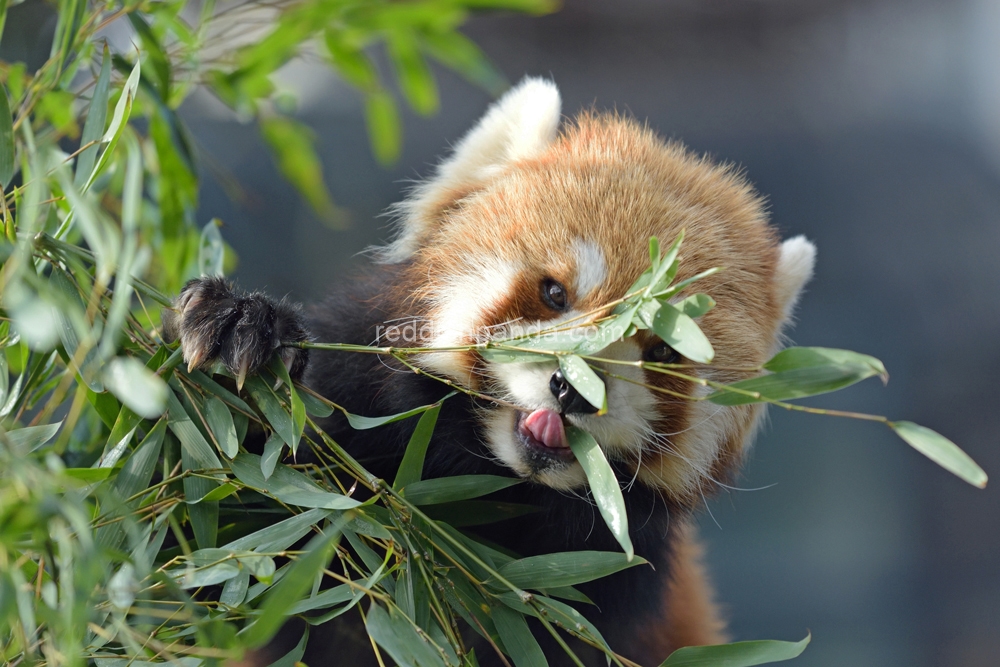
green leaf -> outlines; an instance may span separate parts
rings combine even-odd
[[[594,499],[607,526],[624,550],[628,560],[632,559],[634,551],[628,532],[628,522],[623,495],[617,479],[601,448],[593,437],[582,429],[570,425],[566,432],[570,447],[585,473]]]
[[[432,667],[445,665],[444,659],[433,644],[428,641],[426,634],[418,634],[413,625],[398,609],[392,608],[390,613],[374,601],[369,609],[366,621],[366,629],[370,637],[401,667]]]
[[[299,391],[298,395],[304,406],[306,413],[315,417],[324,418],[330,416],[333,412],[334,408],[313,395],[307,391]]]
[[[171,75],[171,68],[170,61],[148,23],[137,12],[133,11],[128,14],[128,19],[142,40],[147,61],[154,73],[157,92],[160,98],[165,102],[169,99]]]
[[[710,343],[693,319],[668,303],[660,303],[654,314],[642,307],[639,312],[645,324],[665,342],[682,355],[698,363],[710,363],[714,356],[714,351]]]
[[[267,667],[293,667],[299,664],[305,652],[309,636],[309,627],[305,625],[302,637],[296,646],[286,654]]]
[[[5,191],[13,176],[15,167],[15,147],[13,133],[13,120],[8,100],[6,88],[0,84],[0,190]]]
[[[112,470],[107,468],[67,468],[62,472],[67,476],[85,483],[90,484],[104,480],[111,474]]]
[[[29,451],[34,451],[40,448],[54,437],[62,425],[62,421],[51,424],[35,426],[8,431],[4,435],[7,441],[12,444],[15,448],[23,448]]]
[[[548,554],[524,558],[513,561],[500,568],[499,573],[512,584],[521,588],[547,588],[576,585],[609,575],[627,568],[646,564],[645,559],[637,556],[629,560],[625,554],[608,552],[587,551]]]
[[[738,405],[770,400],[785,400],[817,395],[841,389],[873,376],[888,377],[883,364],[876,358],[850,351],[827,348],[796,348],[787,349],[779,353],[764,365],[765,369],[777,372],[726,385],[752,394],[739,393],[723,389],[718,390],[708,397],[712,402],[722,405]]]
[[[401,28],[388,32],[386,41],[387,51],[395,70],[400,87],[408,103],[418,114],[429,115],[437,111],[439,104],[437,87],[432,74],[419,49],[419,45],[412,31]]]
[[[289,615],[294,615],[313,610],[328,608],[341,603],[349,601],[353,598],[355,593],[351,586],[347,584],[342,584],[323,591],[315,595],[300,601],[293,605],[288,611]]]
[[[222,276],[224,263],[224,244],[219,228],[222,222],[214,218],[203,227],[199,245],[198,268],[200,276]]]
[[[199,471],[209,469],[220,469],[222,465],[212,448],[190,418],[173,392],[168,391],[168,426],[181,443],[182,466],[185,471]],[[218,502],[204,501],[204,497],[218,486],[218,482],[199,476],[189,476],[184,478],[183,483],[185,498],[189,501],[202,501],[188,505],[188,511],[198,547],[205,548],[214,547],[218,529]]]
[[[781,372],[803,368],[810,368],[830,366],[866,369],[870,372],[866,377],[878,375],[887,380],[888,374],[882,362],[875,357],[847,350],[817,347],[790,347],[781,351],[764,364],[764,368],[773,372]]]
[[[330,28],[325,32],[325,43],[332,63],[340,75],[353,85],[364,91],[374,90],[378,88],[378,73],[372,61],[363,50],[348,43],[343,31]]]
[[[721,645],[686,647],[674,651],[659,667],[751,667],[756,665],[767,664],[789,660],[799,656],[810,642],[811,634],[799,642],[788,642],[771,640],[749,641]]]
[[[299,392],[292,381],[287,368],[279,355],[274,355],[270,361],[269,368],[288,390],[294,434],[293,440],[296,444],[291,447],[293,456],[297,453],[297,444],[301,439],[304,430],[306,419],[306,409]]]
[[[274,116],[260,121],[262,135],[272,150],[277,160],[279,170],[310,204],[315,212],[328,224],[334,228],[341,229],[346,228],[346,218],[336,207],[324,182],[322,164],[314,148],[315,136],[307,126],[293,119],[281,116]]]
[[[524,482],[520,479],[488,475],[462,475],[412,482],[401,489],[401,493],[407,500],[415,505],[431,505],[475,498]]]
[[[110,78],[112,62],[107,43],[104,44],[101,68],[91,99],[87,118],[81,136],[81,146],[94,143],[82,151],[77,159],[73,184],[78,189],[83,189],[92,172],[99,148],[100,139],[104,133],[108,107]]]
[[[379,163],[385,166],[395,163],[398,159],[401,151],[402,141],[402,132],[401,123],[395,101],[389,93],[383,90],[376,90],[365,96],[365,115],[372,151]]]
[[[297,443],[294,424],[289,411],[284,408],[274,392],[260,376],[254,376],[246,379],[245,387],[274,430],[281,436],[284,442],[293,448],[297,448]]]
[[[548,663],[537,641],[532,634],[523,615],[503,606],[492,607],[492,617],[507,653],[513,660],[515,667],[547,667]]]
[[[165,409],[169,392],[167,385],[162,379],[133,357],[116,357],[107,364],[102,375],[105,386],[125,405],[140,416],[152,419],[161,415]]]
[[[598,409],[597,416],[605,414],[607,410],[606,386],[585,360],[575,355],[559,355],[559,362],[560,368],[565,379],[592,405]]]
[[[678,266],[677,256],[684,237],[683,230],[675,239],[663,257],[654,259],[654,255],[658,252],[659,246],[656,237],[650,238],[650,251],[653,267],[649,283],[645,290],[645,296],[649,297],[652,293],[668,286],[676,274]]]
[[[425,456],[441,407],[442,403],[438,402],[424,412],[418,422],[408,443],[394,481],[393,488],[398,490],[421,479]]]
[[[714,307],[716,303],[711,297],[706,294],[700,293],[688,297],[673,305],[683,313],[692,319],[697,318],[703,315]]]
[[[260,459],[260,470],[265,480],[270,478],[281,456],[282,451],[284,447],[284,443],[278,432],[273,432],[268,438],[265,443],[262,455]]]
[[[425,32],[420,35],[421,45],[431,56],[460,74],[470,82],[481,87],[496,97],[510,85],[503,75],[489,60],[476,44],[456,31],[437,32]]]
[[[950,440],[930,429],[908,421],[899,421],[888,424],[900,437],[918,451],[942,467],[967,482],[980,488],[985,488],[988,478],[986,474],[969,456]]]
[[[281,551],[289,547],[303,537],[318,523],[333,513],[331,510],[312,509],[303,513],[286,519],[226,544],[221,548],[233,550],[251,550],[261,553],[269,553]]]
[[[318,573],[326,567],[333,556],[340,534],[340,523],[329,526],[324,532],[313,538],[305,548],[304,554],[292,564],[287,574],[268,592],[261,605],[255,622],[242,633],[241,638],[243,645],[250,647],[262,646],[270,640],[283,624],[290,608],[309,590]]]
[[[204,415],[210,429],[223,453],[232,460],[239,452],[236,431],[232,415],[229,409],[223,401],[214,396],[207,396],[204,402]]]
[[[360,505],[359,501],[340,494],[324,490],[303,474],[289,467],[279,464],[273,469],[273,473],[266,478],[261,470],[261,457],[246,453],[240,453],[229,465],[238,479],[246,485],[271,496],[287,504],[305,507],[335,510],[346,510]]]
[[[111,122],[107,130],[100,140],[107,145],[81,191],[87,191],[96,179],[103,171],[109,162],[112,155],[130,116],[133,103],[140,80],[140,65],[137,61],[126,81],[113,113]]]

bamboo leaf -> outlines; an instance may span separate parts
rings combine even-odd
[[[229,409],[222,400],[214,396],[207,396],[204,402],[205,417],[209,427],[215,438],[222,452],[231,459],[239,453],[239,444],[237,439],[236,430],[232,415]]]
[[[219,228],[222,222],[215,217],[203,227],[199,245],[198,268],[200,276],[222,276],[224,261],[224,245]]]
[[[888,424],[900,437],[918,451],[942,467],[967,482],[980,488],[985,488],[988,478],[985,472],[969,456],[950,440],[930,429],[908,421],[899,421]]]
[[[413,482],[402,488],[401,493],[407,500],[415,505],[430,505],[476,498],[524,482],[520,479],[487,475],[460,475],[454,476]]]
[[[687,647],[674,651],[659,667],[750,667],[789,660],[799,656],[810,642],[811,634],[799,642],[789,642],[770,640],[750,641],[719,645]]]
[[[286,549],[303,537],[318,523],[333,513],[329,510],[312,509],[274,524],[226,544],[222,548],[236,551],[241,550],[252,550],[259,553],[268,553],[280,551]]]
[[[245,388],[249,393],[276,433],[280,435],[284,442],[293,448],[297,448],[297,442],[294,423],[290,414],[282,405],[276,394],[260,376],[254,376],[246,379]]]
[[[249,487],[264,492],[285,503],[302,507],[321,508],[335,510],[344,510],[359,506],[360,502],[344,495],[327,491],[317,485],[305,475],[284,465],[278,464],[271,475],[265,477],[261,470],[261,458],[249,453],[240,453],[229,465],[238,479]]]
[[[398,490],[411,483],[420,481],[425,457],[442,404],[438,402],[425,412],[420,418],[408,443],[394,481],[393,488]]]
[[[439,105],[437,87],[432,74],[419,49],[419,45],[412,31],[401,28],[389,32],[386,41],[388,54],[393,64],[400,87],[408,103],[418,114],[429,115],[435,112]]]
[[[140,65],[137,61],[126,81],[113,113],[110,125],[99,141],[107,145],[89,176],[81,192],[88,190],[107,165],[127,124],[140,79]]]
[[[260,470],[265,480],[271,476],[281,456],[282,451],[284,447],[284,443],[281,437],[277,432],[273,432],[266,440],[260,462]]]
[[[148,369],[145,365],[131,357],[116,357],[109,362],[105,368],[102,377],[105,386],[125,405],[140,416],[153,419],[161,415],[166,407],[169,390],[164,380]]]
[[[496,97],[505,90],[509,85],[502,73],[495,67],[475,43],[456,31],[436,32],[428,32],[421,33],[421,45],[431,56],[460,74],[470,82],[479,86]]]
[[[260,120],[261,133],[275,155],[279,170],[309,203],[317,214],[333,228],[342,229],[346,227],[346,218],[336,207],[324,182],[322,164],[314,148],[315,136],[307,126],[293,119],[281,116],[275,116]]]
[[[400,667],[433,667],[445,665],[444,659],[429,641],[426,634],[418,634],[414,628],[412,622],[403,616],[401,612],[393,608],[388,612],[374,601],[369,609],[366,621],[366,629],[371,638],[393,658]]]
[[[13,120],[8,100],[6,87],[0,85],[0,190],[5,191],[14,175],[15,165],[15,147],[13,133]],[[4,16],[7,8],[3,8]]]
[[[634,551],[628,532],[628,520],[623,495],[617,479],[601,448],[593,437],[582,429],[571,426],[565,430],[570,447],[584,471],[596,504],[607,526],[624,550],[628,560],[632,559]]]
[[[112,61],[107,43],[104,44],[101,68],[93,92],[87,118],[81,136],[81,146],[92,145],[84,149],[77,159],[74,178],[74,184],[77,189],[84,189],[88,179],[92,172],[99,148],[100,139],[104,133],[108,107],[110,77],[112,66]]]
[[[883,364],[877,358],[849,351],[827,348],[796,348],[787,349],[779,353],[764,365],[765,369],[777,372],[726,385],[741,392],[737,392],[727,389],[719,389],[708,397],[712,402],[722,405],[738,405],[770,400],[785,400],[817,395],[841,389],[876,375],[887,379],[887,374]]]
[[[609,552],[579,551],[541,555],[514,560],[500,568],[499,573],[512,584],[521,588],[548,588],[566,586],[571,586],[609,575],[627,568],[647,564],[646,559],[636,556],[629,560],[625,554]]]
[[[715,355],[710,342],[691,317],[685,314],[669,303],[660,303],[653,313],[643,308],[639,311],[645,324],[665,342],[682,355],[698,363],[710,363]]]
[[[585,360],[575,355],[559,355],[559,362],[560,368],[565,379],[592,405],[598,409],[597,415],[604,415],[607,411],[606,386]]]
[[[394,100],[390,94],[383,90],[376,90],[365,96],[365,115],[372,151],[379,163],[383,165],[390,165],[396,162],[400,155],[402,143],[402,129],[398,110]]]
[[[7,431],[4,435],[7,441],[17,448],[22,448],[28,451],[35,451],[51,440],[56,434],[62,425],[62,421],[51,424],[23,428]]]
[[[240,636],[242,644],[249,647],[262,646],[270,640],[283,624],[289,610],[309,589],[317,574],[330,562],[340,536],[340,524],[335,524],[313,538],[306,547],[303,555],[292,564],[288,572],[268,593],[261,604],[257,618]]]
[[[547,667],[548,663],[541,648],[529,629],[524,616],[504,606],[492,607],[492,618],[508,655],[512,658],[515,667]]]

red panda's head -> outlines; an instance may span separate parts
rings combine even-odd
[[[462,346],[592,313],[591,320],[608,313],[599,307],[622,297],[649,264],[648,241],[654,235],[667,244],[685,230],[678,281],[717,266],[724,270],[692,285],[690,293],[705,292],[718,304],[697,321],[716,351],[713,364],[697,366],[691,374],[723,382],[744,378],[778,349],[782,329],[813,266],[814,246],[800,237],[779,244],[760,197],[736,170],[694,155],[678,143],[665,143],[646,127],[620,116],[584,113],[559,131],[560,98],[553,83],[529,78],[495,104],[428,181],[419,186],[398,210],[402,228],[396,240],[382,251],[384,261],[407,263],[406,274],[421,337],[412,343],[437,347]],[[706,395],[704,386],[630,365],[604,365],[608,412],[600,416],[567,393],[556,363],[490,363],[469,351],[425,353],[419,363],[426,369],[503,400],[482,413],[484,439],[497,459],[520,475],[556,488],[569,489],[586,484],[582,469],[558,440],[565,422],[591,433],[609,457],[633,472],[637,481],[660,489],[676,501],[690,504],[734,469],[751,437],[759,408],[751,406],[725,407],[676,397]],[[637,362],[644,359],[667,360],[671,351],[649,332],[642,331],[601,351],[604,358]]]

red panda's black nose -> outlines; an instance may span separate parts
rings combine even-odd
[[[565,378],[560,370],[556,370],[551,377],[549,385],[550,390],[558,402],[562,413],[567,414],[577,413],[590,414],[597,412],[599,408],[595,407],[580,394],[576,390]]]

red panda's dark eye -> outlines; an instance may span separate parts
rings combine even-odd
[[[647,348],[643,356],[645,361],[661,363],[674,364],[679,363],[681,358],[680,354],[664,342],[660,341],[651,347]]]
[[[558,282],[552,279],[544,279],[541,284],[541,295],[544,302],[551,308],[558,311],[564,311],[568,304],[568,297],[564,286]]]

